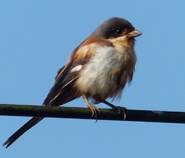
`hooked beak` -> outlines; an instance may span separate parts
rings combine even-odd
[[[141,31],[135,30],[129,33],[128,34],[129,39],[130,38],[134,38],[139,36],[143,33],[139,32]]]

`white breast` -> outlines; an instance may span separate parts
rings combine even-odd
[[[84,67],[81,71],[80,74],[79,78],[76,83],[79,88],[81,91],[81,93],[90,95],[90,97],[92,97],[96,95],[99,95],[102,100],[104,100],[109,97],[114,97],[117,95],[121,95],[121,93],[124,87],[125,86],[121,87],[117,84],[117,78],[111,76],[116,72],[120,72],[125,64],[125,60],[127,57],[127,52],[124,52],[124,48],[121,52],[123,53],[119,53],[120,51],[118,52],[115,47],[110,47],[104,46],[106,47],[97,48],[96,50],[97,52]],[[121,77],[124,86],[126,84],[128,76],[128,72],[126,70],[120,75],[119,73],[119,77]]]

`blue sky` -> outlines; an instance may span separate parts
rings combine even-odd
[[[53,84],[56,73],[66,62],[71,52],[104,21],[111,17],[121,17],[130,21],[134,27],[144,34],[137,39],[135,48],[138,60],[136,65],[136,69],[133,81],[131,86],[125,88],[121,101],[112,102],[116,105],[124,106],[130,109],[177,111],[185,111],[185,101],[184,97],[185,91],[185,45],[184,34],[185,24],[185,1],[181,0],[177,1],[168,0],[160,1],[115,1],[87,1],[83,0],[75,1],[34,1],[6,1],[2,0],[0,3],[0,72],[1,76],[0,85],[0,103],[11,104],[41,105]],[[46,118],[16,141],[11,147],[7,149],[0,147],[1,156],[6,158],[19,157],[19,158],[32,157],[38,158],[43,157],[47,158],[52,157],[63,157],[68,158],[72,157],[83,158],[103,157],[110,158],[114,157],[141,158],[147,158],[166,157],[170,158],[181,157],[185,155],[184,145],[185,139],[184,135],[185,131],[185,125],[181,124],[148,123],[142,122],[127,122],[105,121],[83,120]],[[0,116],[0,125],[1,129],[0,144],[1,144],[30,118],[24,117]],[[85,103],[82,99],[78,99],[65,105],[70,107],[86,107]],[[98,108],[105,108],[108,106],[99,103]]]

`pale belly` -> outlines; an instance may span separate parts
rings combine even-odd
[[[82,94],[86,94],[88,96],[87,97],[96,99],[97,98],[100,100],[105,100],[109,97],[113,98],[117,97],[121,97],[121,94],[125,85],[127,82],[129,75],[133,71],[134,67],[129,69],[125,68],[124,68],[126,63],[124,54],[122,54],[118,53],[115,49],[111,48],[106,48],[111,50],[103,50],[99,53],[96,53],[96,55],[90,59],[90,61],[84,67],[81,71],[78,79],[76,83]]]

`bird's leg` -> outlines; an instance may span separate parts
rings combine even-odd
[[[122,113],[123,115],[124,121],[126,119],[127,113],[127,109],[124,107],[116,106],[106,101],[103,101],[103,103],[109,106],[114,109],[118,110],[118,114]]]
[[[95,117],[96,118],[96,122],[98,118],[98,113],[100,113],[100,111],[97,107],[90,104],[86,96],[84,95],[82,95],[82,96],[85,101],[87,106],[91,111],[92,113],[91,117]]]

